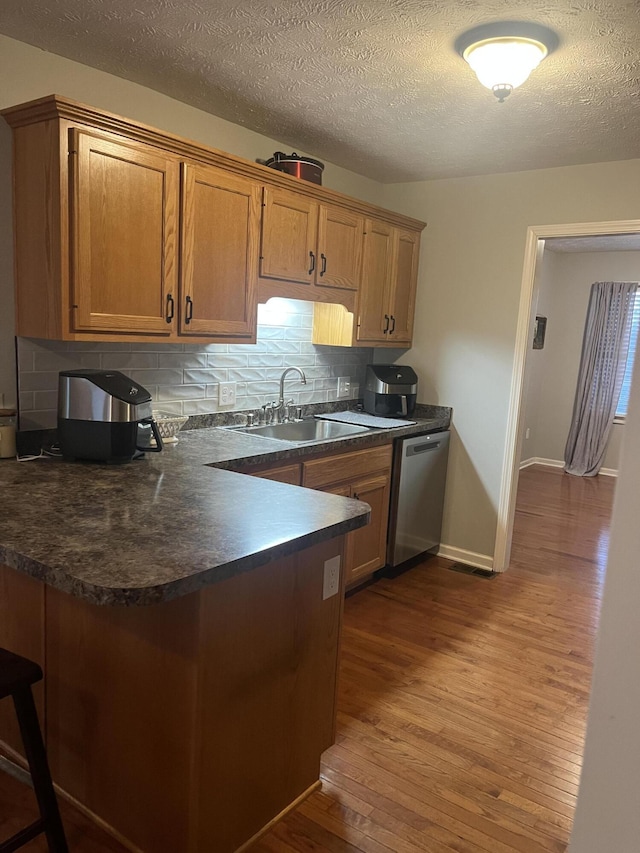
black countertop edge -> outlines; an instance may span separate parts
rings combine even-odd
[[[79,512],[78,523],[71,521],[68,536],[78,536],[78,530],[92,530],[93,504],[85,504],[78,494],[87,495],[115,525],[122,516],[132,545],[136,546],[136,530],[149,519],[146,504],[161,489],[168,507],[167,521],[157,519],[159,538],[147,537],[162,549],[162,533],[174,538],[185,531],[180,514],[186,512],[188,525],[196,497],[203,505],[199,521],[212,529],[208,519],[224,519],[234,501],[225,503],[222,513],[210,516],[207,502],[230,489],[236,502],[245,491],[244,480],[203,481],[201,474],[216,467],[224,477],[243,477],[231,471],[390,443],[397,439],[449,428],[451,410],[435,407],[434,416],[403,427],[372,430],[335,440],[301,443],[284,442],[223,429],[191,429],[177,445],[168,446],[166,453],[148,455],[145,460],[123,467],[82,465],[49,459],[21,464],[9,461],[0,471],[9,502],[11,487],[20,488],[23,501],[15,503],[15,513],[0,520],[8,532],[0,551],[0,562],[60,590],[96,604],[129,606],[152,604],[171,600],[366,525],[371,514],[367,505],[330,519],[306,522],[282,541],[272,544],[269,535],[257,540],[251,549],[242,547],[242,529],[235,526],[236,515],[228,516],[232,526],[223,528],[232,537],[227,560],[224,549],[227,544],[214,537],[203,549],[185,547],[184,560],[176,560],[176,573],[167,575],[167,560],[156,562],[153,551],[138,543],[144,572],[129,577],[125,559],[91,575],[93,566],[101,565],[102,553],[108,554],[112,540],[98,522],[99,539],[92,538],[69,547],[71,561],[67,567],[65,547],[68,540],[62,512],[62,527],[54,517],[50,534],[41,526],[42,512],[55,515],[66,502],[71,513]],[[251,477],[248,504],[265,507],[264,524],[273,510],[272,491],[280,489],[276,501],[287,501],[298,488]],[[40,538],[30,539],[29,524],[37,524]],[[313,500],[304,510],[316,513]],[[131,494],[131,507],[122,499]],[[192,522],[192,535],[201,529]],[[321,515],[325,494],[317,508]],[[188,501],[183,507],[180,494]],[[72,569],[74,559],[79,570]]]
[[[41,581],[60,591],[102,606],[146,606],[167,602],[201,590],[208,586],[249,571],[364,526],[370,522],[370,511],[259,551],[194,574],[187,578],[183,577],[161,585],[156,584],[145,588],[109,587],[97,586],[73,577],[64,571],[52,568],[28,557],[0,546],[0,563]]]

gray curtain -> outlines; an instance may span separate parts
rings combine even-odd
[[[638,286],[638,282],[597,282],[592,285],[583,342],[581,360],[571,426],[565,450],[565,471],[576,476],[595,476],[602,465],[624,376],[628,352],[634,297]]]

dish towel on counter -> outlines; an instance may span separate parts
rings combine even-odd
[[[316,418],[336,421],[346,423],[359,425],[371,428],[378,428],[385,429],[413,425],[417,423],[417,421],[373,416],[365,413],[344,411],[346,412],[331,413],[315,415]]]

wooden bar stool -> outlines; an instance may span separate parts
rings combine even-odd
[[[0,842],[0,853],[12,853],[43,832],[46,837],[50,853],[68,853],[68,848],[53,786],[32,692],[31,685],[43,678],[42,669],[34,662],[0,648],[0,699],[12,696],[29,767],[30,774],[40,813],[39,819],[4,842]]]

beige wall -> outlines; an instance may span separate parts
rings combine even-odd
[[[251,160],[268,158],[277,150],[290,150],[292,146],[266,137],[178,102],[156,92],[122,79],[40,50],[0,35],[0,109],[54,93],[123,115]],[[11,136],[8,126],[0,120],[0,325],[0,393],[5,394],[5,404],[15,404],[15,382],[11,205]],[[333,165],[326,164],[323,180],[325,186],[374,203],[381,203],[381,184]]]
[[[638,730],[638,716],[640,708],[640,667],[636,664],[640,645],[640,572],[637,567],[640,550],[640,454],[632,438],[640,435],[640,371],[635,370],[633,378],[626,429],[627,439],[623,445],[612,519],[609,552],[600,621],[587,729],[585,750],[577,808],[569,851],[576,853],[635,853],[639,849],[640,829],[640,810],[637,805],[640,787],[640,738]]]
[[[383,204],[428,221],[424,236],[417,303],[415,346],[401,358],[417,367],[424,399],[453,407],[454,434],[451,451],[442,542],[479,555],[492,555],[494,549],[518,311],[527,226],[590,221],[640,219],[640,160],[387,186]]]
[[[533,350],[528,354],[527,368],[531,376],[526,401],[525,428],[530,428],[530,438],[523,441],[523,459],[537,457],[561,461],[570,425],[580,360],[583,334],[592,282],[598,281],[640,281],[640,252],[557,253],[544,251],[537,313],[548,317],[546,340],[544,350]],[[617,470],[624,425],[614,425],[603,467]]]
[[[539,423],[541,417],[540,404],[543,376],[546,371],[550,350],[550,338],[547,334],[544,348],[536,351],[530,346],[526,356],[525,383],[523,394],[523,416],[521,461],[542,454],[536,453]],[[549,317],[551,309],[550,303],[557,261],[560,256],[546,250],[536,267],[536,277],[534,301],[531,314]],[[527,429],[530,435],[527,439]],[[549,327],[547,333],[551,332]]]

